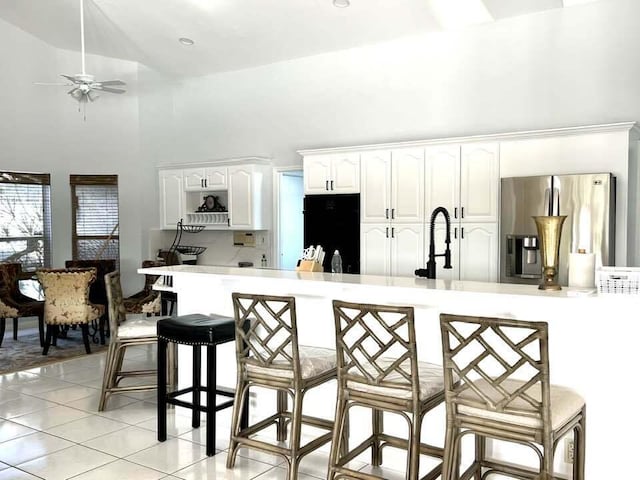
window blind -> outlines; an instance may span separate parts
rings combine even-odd
[[[0,175],[0,261],[7,262],[18,262],[22,264],[23,270],[28,271],[50,266],[51,226],[50,185],[50,174],[41,174],[10,172],[2,171]]]
[[[74,260],[87,260],[112,259],[119,260],[119,217],[117,175],[71,175],[70,179],[72,198],[72,210],[73,226],[72,237],[73,245],[72,254]]]

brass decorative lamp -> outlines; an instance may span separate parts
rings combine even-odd
[[[533,216],[538,232],[542,264],[542,281],[538,288],[542,290],[561,290],[561,287],[556,280],[559,264],[559,250],[562,227],[566,217],[564,214],[557,216]]]

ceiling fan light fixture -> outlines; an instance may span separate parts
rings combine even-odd
[[[350,1],[348,0],[333,0],[333,5],[338,8],[345,8],[350,6]]]
[[[195,41],[187,37],[180,37],[178,40],[181,44],[186,46],[190,46],[194,45]]]

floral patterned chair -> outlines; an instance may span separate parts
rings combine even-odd
[[[6,319],[13,318],[13,339],[17,341],[18,323],[18,318],[37,316],[39,328],[41,346],[44,346],[44,325],[43,320],[44,302],[35,300],[22,294],[19,289],[19,281],[24,275],[22,271],[22,267],[20,263],[0,263],[0,347],[2,344],[6,326]]]
[[[105,314],[105,306],[91,303],[89,299],[90,286],[96,279],[96,268],[70,268],[68,269],[43,269],[37,271],[37,276],[44,290],[45,299],[44,304],[44,321],[46,325],[46,334],[43,355],[47,355],[50,345],[56,345],[60,326],[79,325],[81,328],[86,352],[91,354],[89,335],[89,323],[98,319]]]

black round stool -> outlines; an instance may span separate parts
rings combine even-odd
[[[200,412],[205,412],[207,416],[206,435],[206,454],[211,457],[215,452],[215,441],[216,411],[233,406],[233,399],[216,405],[216,395],[234,397],[234,390],[216,386],[216,345],[235,340],[235,329],[234,318],[216,315],[191,314],[164,319],[157,322],[158,350],[157,354],[158,376],[158,417],[158,440],[162,443],[167,437],[166,409],[168,404],[184,407],[192,410],[192,426],[197,429],[200,425]],[[193,386],[171,392],[167,392],[167,346],[169,342],[193,346]],[[207,346],[207,359],[206,386],[201,385],[201,346]],[[192,403],[177,399],[177,397],[192,392]],[[200,392],[206,392],[206,405],[201,405]],[[243,413],[243,424],[249,420],[246,409]]]

